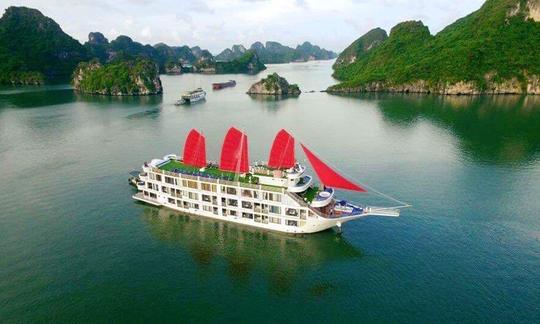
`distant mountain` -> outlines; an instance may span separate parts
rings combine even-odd
[[[323,49],[316,45],[312,45],[311,43],[306,41],[302,44],[297,46],[295,50],[294,59],[296,61],[324,60],[333,59],[337,57],[337,53]]]
[[[237,58],[231,61],[219,61],[215,62],[215,73],[242,73],[255,74],[261,71],[266,69],[266,67],[260,60],[257,54],[251,50],[247,50],[244,54]]]
[[[214,58],[218,61],[231,61],[239,58],[246,53],[247,49],[242,45],[233,45],[231,49],[225,49]]]
[[[421,21],[410,21],[401,23],[392,28],[389,37],[372,49],[356,57],[351,64],[336,64],[334,76],[344,82],[327,89],[331,92],[348,92],[373,91],[438,93],[446,94],[517,93],[533,93],[540,94],[540,0],[487,0],[480,9],[458,20],[433,36]],[[341,56],[345,62],[347,56]]]
[[[0,20],[0,83],[27,84],[40,84],[49,79],[58,78],[64,78],[68,79],[75,67],[80,61],[88,59],[88,54],[86,50],[79,42],[63,32],[59,25],[53,20],[45,16],[39,10],[23,7],[8,7]]]
[[[307,42],[297,46],[296,49],[283,45],[277,42],[269,41],[264,45],[260,42],[255,42],[249,48],[256,53],[263,64],[274,63],[288,63],[294,61],[325,60],[334,58],[338,55],[331,51],[326,50]],[[230,49],[226,49],[216,56],[216,60],[221,61],[229,61],[240,57],[246,52],[246,48],[241,45],[235,45]]]
[[[68,80],[80,62],[94,61],[87,66],[96,67],[96,59],[102,67],[99,73],[108,73],[116,67],[121,67],[124,71],[129,67],[131,73],[138,70],[136,62],[142,59],[155,63],[160,73],[169,73],[176,74],[184,72],[225,73],[255,73],[266,68],[263,62],[280,63],[289,62],[294,60],[326,59],[335,56],[333,52],[322,49],[307,42],[293,49],[276,42],[254,43],[251,52],[241,45],[236,45],[215,57],[209,51],[198,46],[171,46],[161,43],[152,46],[137,42],[124,34],[110,41],[100,32],[89,32],[88,41],[83,45],[63,32],[58,24],[37,10],[24,7],[9,7],[0,19],[0,84],[41,84],[54,79]],[[117,64],[128,61],[127,65]],[[220,64],[226,61],[231,64]]]

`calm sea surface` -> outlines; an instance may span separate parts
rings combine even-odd
[[[249,85],[274,70],[305,90],[322,90],[332,83],[330,62],[275,65],[258,75],[202,75],[162,76],[165,95],[146,98],[110,98],[75,94],[68,86],[0,88],[0,322],[54,321],[59,322],[149,321],[332,322],[540,322],[540,97],[450,97],[399,95],[334,96],[318,92],[302,94],[299,98],[276,101],[246,96]],[[251,161],[266,160],[272,138],[280,128],[285,128],[346,175],[413,204],[400,218],[369,218],[345,224],[341,237],[332,231],[301,237],[286,236],[193,217],[133,202],[133,189],[127,185],[128,172],[150,159],[180,152],[187,132],[194,126],[206,133],[209,158],[217,159],[225,130],[234,125],[248,132]],[[173,106],[180,92],[200,86],[208,91],[207,102],[190,107]],[[363,203],[389,204],[375,195],[343,193],[343,197]],[[211,82],[236,79],[237,87],[212,92]],[[299,160],[305,157],[297,150]]]

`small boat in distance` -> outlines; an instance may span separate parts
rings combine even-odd
[[[229,87],[233,87],[236,85],[236,81],[234,80],[229,80],[228,82],[224,82],[212,83],[213,90],[218,90]]]
[[[205,100],[206,94],[206,92],[201,88],[197,88],[197,89],[184,93],[179,100],[176,101],[175,105],[190,104],[203,100]]]

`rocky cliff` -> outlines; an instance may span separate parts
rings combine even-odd
[[[115,62],[104,65],[96,61],[81,63],[78,65],[73,75],[72,83],[75,89],[83,93],[117,96],[150,95],[162,94],[162,87],[158,72],[158,69],[155,63],[146,59],[138,59],[136,60]]]
[[[375,48],[358,56],[349,64],[336,64],[334,76],[343,82],[329,88],[328,92],[361,92],[368,91],[436,93],[443,94],[539,94],[538,83],[540,72],[540,0],[487,0],[480,9],[448,26],[436,35],[431,35],[427,27],[419,21],[402,22],[391,29],[390,35]]]
[[[301,92],[297,84],[289,84],[287,80],[276,73],[272,73],[274,74],[269,75],[251,86],[247,93],[249,94],[264,95],[272,95],[276,96],[285,95],[299,95]]]
[[[86,50],[79,42],[63,32],[59,25],[53,20],[45,16],[39,10],[23,7],[8,7],[0,20],[0,83],[15,84],[41,84],[48,80],[68,79],[76,65],[82,60],[89,59]]]

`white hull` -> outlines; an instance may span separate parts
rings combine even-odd
[[[341,228],[342,224],[355,219],[372,215],[389,216],[399,216],[399,211],[391,209],[378,209],[367,207],[362,208],[351,205],[344,206],[342,210],[356,208],[355,212],[330,215],[326,215],[303,200],[296,194],[287,190],[287,187],[279,187],[271,185],[259,185],[193,175],[177,173],[161,170],[157,166],[167,162],[162,160],[154,160],[149,166],[144,166],[137,185],[139,192],[133,195],[133,199],[156,206],[169,208],[183,213],[216,219],[229,222],[278,232],[296,234],[313,233],[323,231],[333,227]]]
[[[246,219],[239,216],[219,216],[212,213],[192,208],[184,208],[171,204],[165,203],[161,203],[155,200],[147,198],[140,194],[133,195],[133,199],[158,207],[164,207],[184,213],[189,215],[206,217],[219,220],[273,231],[292,234],[306,234],[320,232],[335,227],[340,227],[343,223],[363,217],[369,216],[372,214],[368,213],[345,218],[337,219],[317,217],[317,219],[306,221],[305,225],[301,227],[296,227],[273,224],[258,223],[250,219]]]

